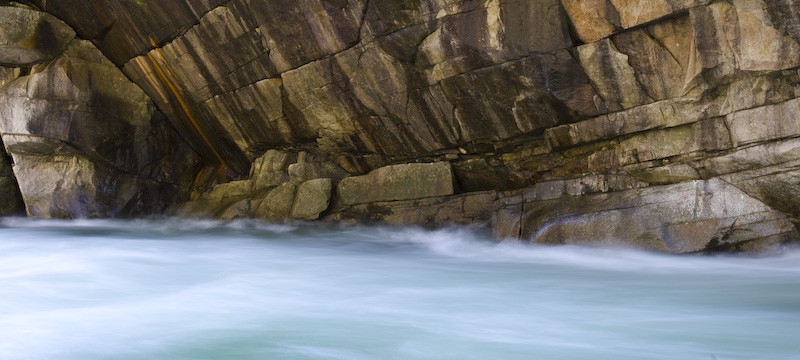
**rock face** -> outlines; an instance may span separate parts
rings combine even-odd
[[[13,115],[1,125],[27,207],[70,208],[71,204],[49,205],[48,200],[29,200],[25,188],[50,189],[27,177],[87,168],[70,176],[69,189],[85,189],[102,178],[117,189],[137,188],[103,171],[196,189],[189,203],[161,198],[176,214],[272,220],[370,221],[423,224],[466,223],[493,224],[495,235],[542,243],[591,243],[630,246],[673,252],[745,250],[797,241],[800,117],[800,3],[796,0],[540,0],[378,1],[356,0],[206,0],[200,1],[42,0],[30,2],[71,25],[81,40],[62,39],[55,30],[52,43],[67,48],[48,55],[54,61],[33,66],[11,65],[0,72],[1,110]],[[60,117],[43,112],[38,91],[73,104],[88,104],[59,84],[97,70],[79,70],[76,59],[118,67],[145,93],[125,89],[127,105],[96,104],[91,111],[117,119],[88,134],[76,124],[86,111],[62,108]],[[88,39],[110,62],[73,55],[86,46]],[[58,21],[27,9],[29,34],[41,22]],[[145,146],[152,132],[168,138],[169,150]],[[205,168],[184,149],[171,127],[197,152]],[[143,136],[127,142],[107,134],[132,131]],[[155,164],[170,174],[155,175],[146,164]],[[114,200],[104,208],[118,208],[124,200]],[[152,153],[171,154],[154,163]],[[117,89],[134,88],[119,78]],[[10,38],[4,44],[26,43]]]
[[[720,179],[700,180],[670,185],[582,196],[566,196],[550,199],[506,203],[499,210],[496,229],[496,235],[502,237],[520,237],[541,244],[574,244],[627,247],[678,253],[685,253],[706,250],[736,250],[766,248],[770,245],[784,242],[791,238],[796,230],[787,216]]]
[[[401,6],[362,1],[316,1],[290,2],[234,0],[207,13],[196,26],[167,44],[125,62],[123,70],[147,91],[190,138],[199,138],[195,146],[241,174],[246,174],[250,163],[266,149],[304,144],[329,154],[336,163],[352,173],[362,173],[396,162],[403,162],[461,146],[474,151],[477,145],[492,147],[491,143],[599,113],[594,103],[595,92],[583,71],[566,49],[571,45],[567,23],[556,0],[533,2],[527,5],[508,1],[446,5],[406,2]],[[540,23],[542,36],[530,36],[528,22]],[[194,119],[205,136],[193,135],[189,119]],[[188,106],[177,106],[176,98],[181,98]],[[392,16],[405,17],[395,25]]]
[[[127,216],[160,212],[167,204],[188,196],[188,188],[196,172],[199,160],[193,151],[186,146],[144,93],[132,83],[88,41],[68,38],[69,45],[63,53],[51,56],[46,63],[33,65],[24,75],[5,81],[0,89],[0,131],[5,147],[15,164],[13,168],[28,214],[32,216],[61,218]],[[58,23],[56,19],[36,11],[37,16],[29,16],[30,10],[24,10],[26,16],[17,18],[17,22]],[[0,6],[0,14],[18,14],[21,9]],[[35,32],[50,28],[28,24]],[[32,38],[49,38],[53,34],[33,34]]]
[[[22,66],[53,59],[64,51],[75,36],[75,32],[67,25],[56,18],[41,12],[21,7],[5,7],[0,13],[0,23],[4,25],[0,31],[0,66]]]

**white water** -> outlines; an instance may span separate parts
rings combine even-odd
[[[800,251],[792,250],[780,255],[764,258],[668,256],[637,252],[569,247],[541,247],[491,243],[485,234],[459,229],[434,231],[360,227],[331,229],[238,222],[228,224],[192,221],[51,221],[0,219],[0,359],[110,360],[125,359],[599,359],[800,359]]]

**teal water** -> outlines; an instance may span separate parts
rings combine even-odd
[[[168,220],[112,221],[105,220],[55,221],[0,218],[0,359],[110,360],[123,359],[637,359],[800,359],[800,250],[791,250],[768,258],[669,256],[639,252],[571,247],[538,247],[509,243],[493,244],[486,234],[465,229],[427,230],[365,227],[326,228],[238,222],[228,223]]]

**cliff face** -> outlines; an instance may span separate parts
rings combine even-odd
[[[108,216],[158,210],[170,204],[174,213],[283,220],[296,219],[429,224],[460,223],[492,224],[496,236],[542,243],[601,243],[676,252],[751,249],[798,240],[800,165],[800,3],[795,0],[547,0],[511,1],[228,0],[180,1],[66,0],[31,3],[70,25],[26,9],[52,23],[46,30],[28,20],[37,56],[21,50],[5,51],[23,60],[2,60],[8,80],[0,85],[0,126],[29,214],[40,216]],[[102,193],[113,202],[91,211],[62,204],[99,181],[111,182]],[[91,176],[81,172],[58,184],[63,192],[44,191],[52,177],[91,167]],[[100,100],[109,87],[118,90],[112,102]],[[135,198],[138,210],[118,212]],[[197,190],[191,201],[177,205],[192,189]],[[62,83],[82,89],[69,96]],[[120,77],[114,63],[138,88]],[[31,49],[20,42],[7,48]],[[55,207],[61,212],[32,210]]]
[[[88,41],[74,38],[75,34],[70,27],[50,15],[24,8],[2,7],[0,13],[0,22],[17,33],[3,30],[5,50],[0,55],[6,76],[0,88],[0,130],[5,148],[13,159],[13,170],[28,214],[32,216],[65,218],[86,217],[129,216],[162,212],[168,203],[188,198],[188,188],[198,169],[199,158],[181,139],[145,94]]]

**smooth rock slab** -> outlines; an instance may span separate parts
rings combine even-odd
[[[13,155],[17,164],[13,170],[20,181],[20,185],[28,216],[43,218],[74,218],[115,216],[133,198],[136,179],[131,176],[120,176],[111,169],[99,165],[83,157],[66,155],[48,156]]]
[[[381,223],[401,225],[418,225],[441,226],[455,224],[468,225],[472,227],[490,227],[493,214],[493,203],[497,198],[497,193],[493,191],[488,191],[422,199],[373,203],[356,205],[339,212],[332,213],[328,218],[337,221],[356,223]]]
[[[706,181],[697,181],[596,195],[569,196],[543,201],[524,203],[520,211],[518,204],[502,207],[495,215],[495,236],[502,238],[517,238],[534,243],[547,244],[576,244],[592,246],[636,248],[675,253],[727,250],[754,241],[776,239],[798,239],[797,231],[785,214],[775,210],[719,178]]]
[[[436,163],[419,163],[386,166],[375,170],[366,175],[346,178],[341,181],[337,188],[337,194],[342,204],[349,205],[385,201],[396,201],[450,195],[454,193],[452,172],[451,165],[445,161]]]
[[[726,118],[727,125],[730,129],[731,134],[734,145],[739,146],[746,145],[751,143],[790,137],[796,137],[800,132],[800,99],[794,99],[783,103],[744,110],[730,114]]]

